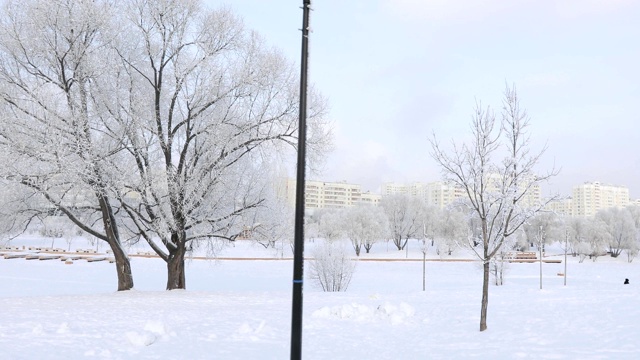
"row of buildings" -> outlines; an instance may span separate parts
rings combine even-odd
[[[365,204],[377,205],[382,197],[395,194],[405,194],[421,198],[428,205],[443,208],[457,200],[466,196],[463,190],[455,185],[440,181],[427,183],[417,182],[405,184],[388,182],[382,184],[380,194],[363,191],[361,185],[345,182],[329,182],[312,180],[305,182],[305,209],[310,210],[329,208],[342,208]],[[591,216],[601,209],[612,207],[622,207],[634,204],[640,205],[640,199],[633,201],[629,198],[629,191],[628,187],[603,184],[596,182],[588,182],[573,187],[572,196],[567,198],[556,200],[548,204],[548,209],[560,214],[579,216]],[[529,192],[523,203],[535,204],[542,202],[540,188],[536,184]],[[292,207],[295,203],[295,195],[296,181],[292,179],[286,179],[286,197]]]
[[[640,199],[632,200],[629,195],[629,190],[627,187],[607,184],[603,184],[599,182],[587,182],[573,187],[572,192],[572,196],[564,199],[555,200],[548,205],[549,209],[554,211],[559,214],[578,216],[594,216],[598,210],[614,207],[625,207],[631,205],[640,205]]]

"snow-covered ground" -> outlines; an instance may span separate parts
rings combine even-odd
[[[506,273],[506,285],[490,289],[488,331],[478,332],[482,273],[477,262],[427,262],[427,291],[422,291],[422,262],[359,261],[349,291],[341,293],[323,293],[309,281],[305,282],[303,353],[305,359],[631,359],[640,358],[640,265],[620,259],[601,258],[595,263],[588,260],[581,264],[570,257],[568,265],[568,285],[558,273],[564,271],[564,264],[543,264],[543,290],[539,289],[539,264],[511,264]],[[289,357],[292,260],[192,260],[187,263],[187,291],[164,291],[166,271],[162,260],[133,257],[132,264],[136,291],[117,293],[114,265],[106,262],[89,263],[78,259],[71,266],[57,260],[0,259],[0,359],[72,359],[95,358],[121,359],[284,359]],[[291,252],[279,252],[246,242],[239,242],[218,254],[222,257],[287,257]],[[369,258],[406,258],[407,254],[378,243]],[[11,245],[41,245],[36,242],[52,242],[45,239],[13,240]],[[417,243],[410,246],[409,258],[420,258]],[[631,279],[631,285],[622,285],[625,278]],[[67,248],[62,239],[57,247]]]

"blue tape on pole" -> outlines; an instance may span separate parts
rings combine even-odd
[[[299,284],[303,283],[303,280],[293,280],[293,283],[301,283]]]

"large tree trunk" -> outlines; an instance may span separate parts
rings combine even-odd
[[[177,246],[175,250],[170,250],[167,262],[168,277],[166,290],[186,289],[185,272],[185,264],[184,259],[186,252],[186,248],[184,238],[180,239],[178,234],[172,234],[173,243]]]
[[[131,267],[130,262],[128,256],[124,251],[121,246],[112,246],[111,248],[113,252],[114,257],[116,266],[118,281],[118,291],[128,290],[132,289],[134,285]]]
[[[121,244],[114,214],[108,198],[104,195],[98,194],[104,227],[108,243],[113,253],[115,261],[118,281],[118,291],[130,290],[134,286],[130,262],[128,257]]]
[[[487,328],[487,319],[488,297],[489,282],[490,274],[490,268],[489,263],[486,259],[483,265],[483,284],[481,308],[480,331],[485,331]]]

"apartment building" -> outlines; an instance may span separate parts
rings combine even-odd
[[[451,204],[459,199],[466,199],[467,195],[463,188],[451,183],[440,181],[435,182],[402,184],[394,183],[383,183],[382,188],[382,196],[394,194],[406,194],[420,198],[428,205],[443,208]],[[540,203],[540,186],[534,185],[528,192],[526,196],[520,202],[525,206],[532,206]],[[488,186],[488,191],[498,191],[497,186],[491,186],[491,180]],[[521,186],[528,185],[525,181]],[[496,181],[501,180],[496,176]]]
[[[382,184],[381,189],[381,194],[382,196],[386,196],[394,194],[408,194],[408,186],[405,184],[390,182],[386,182]]]
[[[376,206],[378,206],[380,202],[382,196],[379,194],[372,193],[368,191],[366,192],[361,193],[361,196],[360,203],[365,204]]]
[[[572,198],[568,198],[564,199],[560,199],[552,201],[546,205],[545,209],[553,212],[560,215],[565,215],[569,216],[573,215],[573,209],[572,202],[573,202]]]
[[[436,206],[442,209],[457,200],[466,196],[466,194],[462,188],[453,184],[442,182],[431,182],[426,185],[426,190],[424,199],[426,204],[432,206]]]
[[[426,183],[416,182],[407,184],[393,183],[389,182],[382,184],[382,194],[383,196],[395,194],[405,194],[411,196],[417,197],[424,201],[428,205],[443,208],[452,203],[457,199],[465,195],[464,194],[463,190],[455,185],[444,182],[432,182]]]
[[[385,196],[395,194],[405,194],[411,196],[418,197],[422,199],[426,199],[427,193],[427,186],[428,184],[420,182],[416,182],[405,184],[399,183],[387,182],[382,184],[381,189],[382,196]]]
[[[441,181],[425,183],[415,182],[406,184],[391,182],[382,183],[380,195],[369,192],[363,192],[360,185],[345,182],[331,182],[312,180],[307,180],[305,188],[306,199],[305,200],[305,209],[342,208],[363,204],[378,205],[383,196],[395,194],[405,194],[420,198],[428,205],[444,208],[459,199],[466,199],[466,194],[463,189],[453,184]],[[640,205],[640,200],[630,200],[628,187],[608,185],[597,182],[588,182],[573,188],[572,198],[558,200],[548,204],[546,208],[560,214],[580,216],[592,216],[600,209],[616,206]],[[527,194],[521,201],[521,206],[533,206],[541,203],[541,188],[536,184],[530,188]],[[295,207],[295,191],[296,183],[295,179],[287,179],[284,192],[290,205]],[[526,181],[522,181],[521,186],[529,185]],[[492,186],[488,183],[490,192]]]
[[[602,184],[599,182],[587,182],[573,188],[572,195],[572,214],[579,216],[593,216],[599,210],[614,207],[623,207],[630,205],[629,194],[629,189],[626,187],[607,184]]]
[[[366,204],[377,205],[382,196],[368,192],[362,192],[361,185],[344,182],[329,182],[313,180],[307,180],[305,183],[305,209],[343,208],[350,207],[361,204]],[[295,194],[296,180],[292,179],[287,179],[287,197],[288,201],[291,206],[295,206]]]

